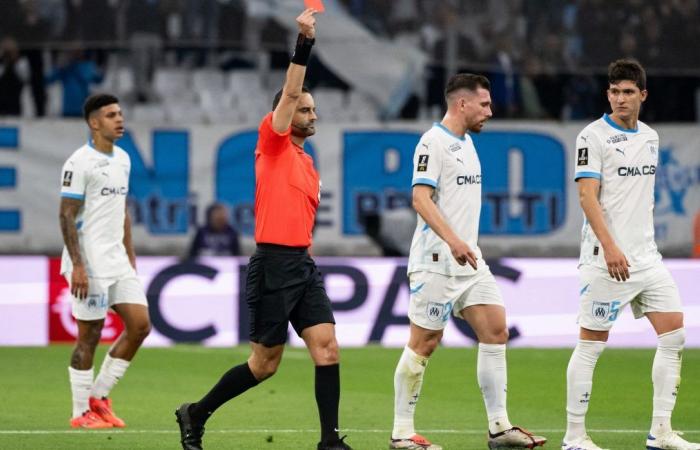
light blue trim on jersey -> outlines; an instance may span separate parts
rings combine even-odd
[[[114,157],[114,150],[110,153],[106,153],[96,149],[93,144],[94,144],[94,141],[91,139],[89,139],[87,145],[93,150],[107,157],[112,158]]]
[[[80,222],[76,222],[76,230],[80,230],[81,229],[83,225],[83,221],[78,221]]]
[[[420,284],[414,288],[409,287],[410,293],[411,294],[415,294],[417,293],[424,287],[425,283],[422,283]]]
[[[428,231],[430,228],[428,224],[426,222],[423,227],[421,231],[424,232]]]
[[[601,174],[596,172],[579,172],[575,174],[575,181],[581,178],[594,178],[600,180],[601,178]]]
[[[460,136],[456,135],[441,123],[435,122],[434,125],[435,126],[441,129],[454,138],[462,141],[466,141],[466,140],[465,136]]]
[[[414,180],[413,181],[412,186],[414,186],[418,184],[422,184],[432,186],[430,187],[436,188],[437,186],[437,182],[431,179],[425,178],[418,178]]]
[[[623,128],[612,120],[607,113],[604,113],[603,118],[606,123],[617,130],[629,133],[637,133],[638,131],[638,127],[633,129],[627,129]]]
[[[72,193],[65,192],[67,193],[61,193],[61,197],[83,200],[86,197],[82,194],[78,194]]]

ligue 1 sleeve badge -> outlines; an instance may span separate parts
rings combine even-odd
[[[577,165],[580,166],[584,165],[588,165],[588,149],[587,147],[583,147],[578,149],[578,152]]]
[[[62,185],[65,187],[70,187],[72,182],[73,172],[71,171],[65,171],[63,175],[63,180]]]

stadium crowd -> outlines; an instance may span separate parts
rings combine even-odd
[[[698,119],[695,93],[700,86],[700,67],[692,46],[686,43],[700,40],[700,0],[649,1],[549,0],[530,2],[519,0],[440,0],[438,5],[429,0],[341,0],[348,11],[376,36],[420,48],[430,57],[425,84],[403,107],[401,118],[418,118],[424,108],[438,115],[442,107],[442,96],[446,74],[460,69],[487,73],[492,82],[496,114],[500,117],[566,120],[593,118],[606,104],[600,88],[605,82],[605,62],[620,57],[635,57],[648,68],[650,97],[643,112],[644,120],[691,121]],[[0,18],[2,62],[0,66],[0,115],[21,115],[20,90],[25,85],[31,89],[34,116],[46,115],[47,82],[60,81],[63,85],[62,115],[71,117],[95,84],[99,84],[115,67],[108,62],[116,55],[127,55],[130,77],[128,101],[149,104],[159,100],[152,87],[155,72],[161,67],[192,68],[209,67],[219,71],[254,69],[260,60],[255,55],[260,47],[266,50],[270,69],[283,69],[288,57],[287,31],[272,19],[249,14],[249,1],[239,0],[5,0]],[[346,90],[351,88],[337,78],[330,69],[314,59],[319,76],[309,80],[310,84]],[[249,42],[252,28],[260,41]],[[662,89],[665,95],[652,95]]]

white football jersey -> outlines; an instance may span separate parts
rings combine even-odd
[[[579,134],[576,142],[575,179],[594,178],[600,180],[599,199],[607,226],[615,242],[627,258],[631,266],[629,271],[638,271],[649,267],[661,258],[654,239],[654,226],[653,219],[655,174],[658,162],[659,138],[657,132],[639,120],[636,130],[623,129],[606,114],[586,127]],[[582,229],[580,263],[607,269],[602,246],[584,215],[584,224]]]
[[[440,123],[436,124],[422,136],[415,150],[412,185],[424,184],[434,187],[433,199],[443,217],[456,235],[470,246],[478,258],[478,268],[486,267],[477,244],[481,206],[481,169],[480,162],[471,138],[468,134],[456,136]],[[471,275],[476,272],[469,264],[461,266],[453,257],[449,247],[426,223],[418,214],[416,229],[413,236],[408,263],[408,272],[425,271],[449,275]]]
[[[130,158],[124,150],[116,146],[110,156],[95,149],[88,143],[74,152],[63,165],[61,197],[80,199],[84,201],[76,219],[76,224],[81,252],[88,276],[98,278],[118,277],[130,271],[131,267],[123,242],[126,200],[129,188]],[[71,272],[73,266],[67,250],[64,246],[62,258],[61,273]]]

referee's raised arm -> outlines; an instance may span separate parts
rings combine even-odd
[[[309,8],[302,12],[296,19],[299,28],[299,32],[294,53],[291,60],[286,76],[281,99],[273,112],[272,121],[272,127],[277,133],[282,133],[288,130],[291,124],[297,103],[302,93],[302,88],[307,65],[312,47],[315,41],[315,16],[316,10]]]

